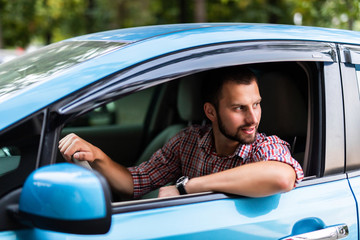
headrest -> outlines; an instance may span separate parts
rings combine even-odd
[[[291,78],[285,74],[280,72],[272,72],[265,74],[259,78],[259,87],[262,98],[262,116],[259,128],[261,132],[263,132],[269,135],[275,134],[281,137],[292,136],[306,136],[307,126],[307,109],[305,96],[301,92],[294,78]]]
[[[189,75],[191,76],[187,76],[180,80],[178,90],[178,97],[177,106],[180,117],[185,121],[192,122],[201,122],[204,118],[204,116],[202,100],[201,79],[197,79],[194,75]]]

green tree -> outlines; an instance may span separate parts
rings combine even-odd
[[[294,16],[296,16],[296,24],[360,30],[360,0],[172,0],[59,0],[18,0],[14,1],[0,0],[0,46],[10,47],[15,46],[26,47],[30,41],[36,40],[47,44],[67,38],[88,33],[120,28],[149,25],[191,22],[241,22],[294,24]]]
[[[319,26],[323,27],[340,28],[354,30],[359,30],[360,10],[360,4],[359,0],[322,0],[318,1],[312,0],[305,0],[301,1],[297,0],[292,0],[295,7],[294,8],[293,12],[300,13],[302,16],[303,21],[303,25]]]
[[[12,1],[0,0],[0,19],[1,39],[0,41],[3,46],[26,46],[31,39],[36,29],[33,21],[35,9],[34,5],[36,0],[22,0]]]

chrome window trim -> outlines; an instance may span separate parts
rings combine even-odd
[[[190,194],[178,196],[162,198],[158,198],[142,200],[119,202],[112,203],[112,210],[113,214],[117,214],[131,212],[147,210],[176,206],[190,204],[202,202],[212,201],[226,199],[241,197],[243,196],[239,196],[221,193],[203,192],[205,193]]]
[[[356,170],[352,171],[348,171],[347,173],[347,177],[349,178],[358,177],[360,176],[360,170]]]
[[[302,182],[301,182],[295,187],[298,188],[299,188],[313,185],[336,181],[344,179],[348,178],[347,177],[347,175],[343,173],[339,174],[335,174],[328,176],[321,177],[311,176],[305,177]]]

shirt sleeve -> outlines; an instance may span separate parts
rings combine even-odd
[[[264,141],[260,144],[256,150],[255,157],[255,161],[278,161],[286,163],[293,167],[296,174],[296,178],[295,185],[299,184],[304,177],[304,174],[301,165],[292,157],[289,149],[290,145],[276,136],[267,136]]]
[[[149,192],[165,185],[170,182],[175,181],[177,177],[181,174],[181,165],[179,157],[179,146],[182,139],[182,132],[180,132],[171,139],[160,149],[156,151],[148,161],[142,163],[138,166],[128,168],[133,177],[134,191],[133,198],[136,199]]]

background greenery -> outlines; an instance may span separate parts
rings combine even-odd
[[[305,25],[360,30],[360,0],[0,0],[0,48],[25,47],[32,43],[47,44],[71,37],[88,33],[112,29],[148,25],[190,22],[255,22]]]

